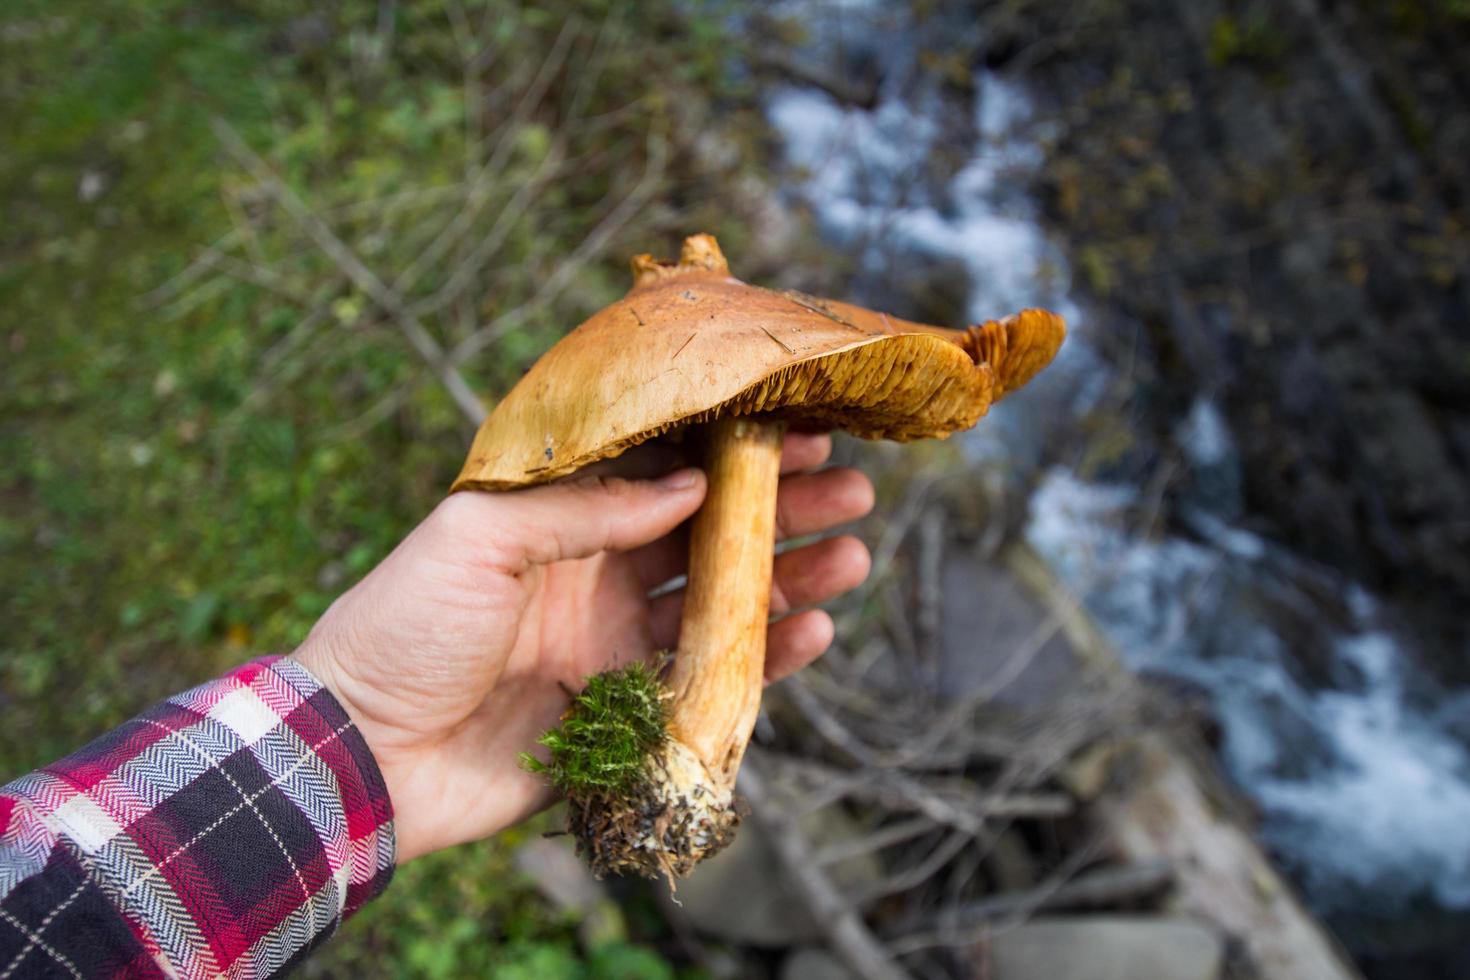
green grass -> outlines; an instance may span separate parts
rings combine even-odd
[[[616,798],[625,796],[647,778],[649,759],[668,741],[668,694],[654,669],[638,661],[625,667],[591,676],[558,727],[546,732],[538,741],[551,752],[548,764],[529,754],[522,755],[522,763],[528,770],[543,775],[563,795],[582,797],[596,796]]]
[[[504,0],[399,0],[390,41],[384,41],[377,0],[343,0],[304,20],[302,5],[281,0],[12,0],[0,6],[0,622],[0,781],[63,755],[154,702],[256,654],[292,649],[331,601],[376,562],[443,496],[467,449],[470,426],[392,321],[307,238],[214,132],[221,119],[370,266],[388,278],[408,267],[463,208],[441,194],[464,178],[472,147],[456,9],[500,46],[482,69],[486,149],[506,147],[478,202],[486,228],[555,151],[572,163],[501,230],[501,244],[452,303],[424,315],[424,326],[445,344],[527,302],[639,179],[652,139],[668,139],[694,92],[717,78],[721,61],[713,19],[686,38],[670,5],[573,0],[530,8]],[[308,966],[308,972],[361,975],[658,976],[626,970],[661,937],[657,926],[639,929],[628,949],[579,949],[574,931],[508,863],[514,835],[418,861]],[[739,229],[695,205],[641,208],[570,281],[463,368],[471,384],[491,400],[562,332],[624,289],[624,258],[704,226],[738,241]],[[570,54],[524,117],[514,109],[566,28]],[[451,249],[402,287],[414,302],[434,295],[463,251]],[[675,153],[649,200],[694,200]],[[191,267],[213,242],[227,269]],[[603,74],[580,95],[576,84],[596,63]]]

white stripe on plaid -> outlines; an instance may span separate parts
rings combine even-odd
[[[345,898],[345,883],[335,883],[316,893],[300,908],[257,942],[237,961],[237,965],[249,965],[249,970],[242,976],[255,977],[273,975],[300,949],[317,937],[334,932],[341,921],[341,907],[336,896],[338,892]]]
[[[240,688],[221,700],[211,709],[209,716],[227,727],[248,747],[281,723],[281,718],[248,688]]]
[[[346,841],[346,856],[351,872],[349,882],[366,883],[383,869],[392,869],[396,863],[396,826],[391,820],[379,825],[372,837],[353,842],[344,825],[341,840]],[[306,699],[324,688],[321,682],[302,665],[288,658],[277,661],[272,665],[272,678],[275,684],[259,686],[257,691],[268,706],[286,716],[295,706],[288,707],[290,692],[303,691]],[[306,756],[331,788],[331,793],[325,796],[310,795],[310,799],[339,801],[342,795],[336,776],[320,757],[315,747]],[[322,840],[326,841],[330,838],[324,831],[327,825],[318,821],[313,813],[312,822]],[[295,732],[283,729],[283,734],[300,742]],[[346,887],[341,892],[345,908]]]
[[[139,938],[162,970],[171,975],[260,977],[274,972],[316,937],[336,928],[347,905],[350,885],[380,887],[395,860],[392,820],[380,823],[390,804],[360,737],[340,751],[345,762],[370,781],[345,788],[320,750],[341,740],[352,727],[350,719],[324,732],[322,708],[345,719],[336,703],[305,705],[315,694],[330,700],[317,680],[295,661],[279,660],[265,667],[205,684],[171,699],[170,704],[202,717],[176,728],[177,715],[144,716],[131,724],[142,730],[151,724],[165,733],[98,780],[96,765],[113,764],[106,752],[124,749],[137,734],[79,758],[72,769],[33,773],[0,790],[15,803],[0,843],[0,903],[22,880],[43,872],[59,839],[70,840],[85,857],[90,881],[143,932]],[[218,963],[213,946],[165,871],[176,864],[187,882],[231,853],[217,845],[183,865],[178,860],[247,809],[281,854],[303,897],[299,902],[263,877],[262,904],[252,906],[251,892],[225,890],[219,897],[233,895],[224,911],[247,916],[225,942],[228,950],[241,938],[249,944],[229,963]],[[167,809],[175,797],[214,769],[236,799],[213,802],[218,790],[204,789],[209,822],[154,861],[127,829]],[[75,965],[40,934],[83,891],[81,886],[32,931],[2,907],[0,914],[27,938],[16,961],[40,949],[77,974]],[[170,826],[182,831],[193,822],[189,808],[139,829],[149,839],[165,842]],[[351,839],[347,807],[365,807],[374,820],[360,840]],[[259,804],[273,790],[271,809],[288,805],[294,822],[277,827]],[[295,848],[312,860],[313,889],[282,833],[287,826]],[[251,781],[248,789],[225,765]],[[0,973],[2,980],[15,970],[14,962]],[[323,733],[307,742],[301,731]]]
[[[8,980],[20,966],[33,949],[39,948],[53,960],[81,980],[81,973],[72,962],[44,940],[42,935],[53,921],[71,905],[83,892],[86,886],[85,882],[79,885],[40,922],[35,930],[31,930],[5,910],[0,909],[0,918],[22,932],[27,938],[27,943],[0,973],[0,980]]]
[[[285,859],[297,881],[304,899],[308,898],[311,892],[294,858],[276,830],[257,807],[255,801],[274,785],[274,781],[268,782],[264,788],[248,795],[224,767],[220,767],[219,772],[266,831]],[[258,730],[258,712],[267,710],[260,700],[252,697],[253,705],[243,700],[224,699],[216,708],[217,712],[228,706],[229,710],[238,714],[235,721],[241,728],[225,720],[225,724],[234,737],[222,739],[227,746],[230,741],[242,740],[246,746],[258,741],[266,733]],[[175,735],[186,747],[195,752],[208,765],[212,765],[233,754],[235,749],[212,755],[196,744],[190,734],[191,729],[182,729]],[[207,730],[207,726],[201,725],[194,728]]]
[[[327,738],[309,747],[310,751],[296,759],[286,772],[274,778],[248,797],[220,814],[207,826],[156,864],[148,859],[128,837],[120,838],[128,845],[124,851],[130,859],[117,882],[128,882],[121,895],[122,902],[135,911],[162,953],[185,976],[219,975],[225,966],[216,962],[205,938],[163,874],[163,870],[204,838],[282,781],[319,759],[314,753],[349,727],[344,725]],[[103,852],[101,867],[106,868],[108,853]],[[297,918],[300,909],[287,918]],[[223,975],[235,975],[233,969]]]
[[[157,876],[173,861],[177,859],[190,848],[274,787],[279,779],[284,779],[297,769],[305,766],[309,760],[303,757],[286,773],[268,782],[259,789],[225,811],[221,812],[211,823],[188,841],[178,846],[160,862],[150,868],[148,876]],[[335,730],[332,735],[312,746],[313,750],[319,749],[339,736],[350,727],[350,723]],[[142,880],[133,882],[129,887],[128,892],[143,884]]]
[[[4,900],[15,887],[23,881],[43,871],[55,841],[54,834],[25,795],[26,788],[40,782],[40,774],[32,773],[1,789],[8,792],[14,789],[20,801],[10,820],[10,825],[0,843],[3,847],[6,859],[0,862],[0,901]]]
[[[307,817],[325,848],[332,868],[350,867],[351,857],[348,827],[340,802],[342,791],[336,775],[317,753],[321,746],[308,746],[294,730],[281,726],[251,747],[256,759],[291,803]],[[345,889],[341,899],[345,905]]]
[[[122,829],[104,808],[90,796],[78,795],[54,811],[49,819],[58,834],[73,839],[84,853],[95,853]]]
[[[221,967],[213,957],[204,934],[165,877],[153,873],[153,863],[132,838],[122,834],[97,855],[94,876],[114,905],[125,908],[145,930],[150,944],[157,952],[159,959],[170,964],[181,976],[208,976],[218,973]]]

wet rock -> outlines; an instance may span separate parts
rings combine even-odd
[[[1151,980],[1216,980],[1221,974],[1225,943],[1217,932],[1188,920],[1118,916],[1040,918],[994,935],[985,951],[991,970],[983,974],[1001,980],[1117,980],[1121,978],[1147,978]]]
[[[1460,431],[1470,416],[1464,334],[1467,305],[1466,196],[1445,189],[1463,184],[1468,104],[1439,86],[1454,48],[1439,26],[1413,36],[1395,29],[1388,4],[1280,4],[1252,26],[1236,4],[1169,4],[1169,21],[1138,19],[1136,4],[1114,4],[1087,36],[1031,72],[1038,119],[1059,125],[1038,182],[1054,191],[1047,216],[1077,269],[1132,236],[1162,245],[1134,261],[1110,261],[1106,278],[1081,277],[1079,295],[1095,337],[1127,337],[1151,323],[1147,344],[1101,345],[1109,358],[1143,383],[1132,420],[1135,429],[1157,429],[1200,391],[1215,397],[1243,456],[1248,516],[1256,528],[1394,598],[1434,670],[1456,678],[1470,637],[1470,620],[1458,614],[1470,598],[1470,460]],[[1053,39],[1071,16],[1066,3],[1039,3],[1013,31]],[[1199,326],[1216,315],[1230,323],[1229,343],[1198,346]],[[1162,40],[1179,35],[1198,37],[1179,59],[1155,57]],[[1135,158],[1120,152],[1119,132],[1148,148]],[[1077,123],[1068,116],[1081,99],[1096,105]],[[1221,243],[1250,239],[1240,254],[1226,254]],[[1324,98],[1340,99],[1342,111],[1318,112]],[[1312,216],[1353,214],[1352,226]],[[1419,136],[1406,139],[1405,128],[1432,119]],[[1098,91],[1103,78],[1115,80],[1115,91]]]

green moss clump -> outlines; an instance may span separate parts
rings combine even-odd
[[[537,742],[551,751],[549,764],[523,753],[520,762],[529,771],[543,775],[561,792],[571,797],[619,797],[629,794],[646,775],[649,757],[663,747],[668,737],[668,694],[654,669],[641,662],[590,677],[584,690],[574,698],[560,725],[544,734]]]

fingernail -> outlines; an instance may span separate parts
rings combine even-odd
[[[694,468],[683,468],[660,478],[655,482],[660,488],[668,491],[685,490],[693,486],[697,479],[698,470]]]

